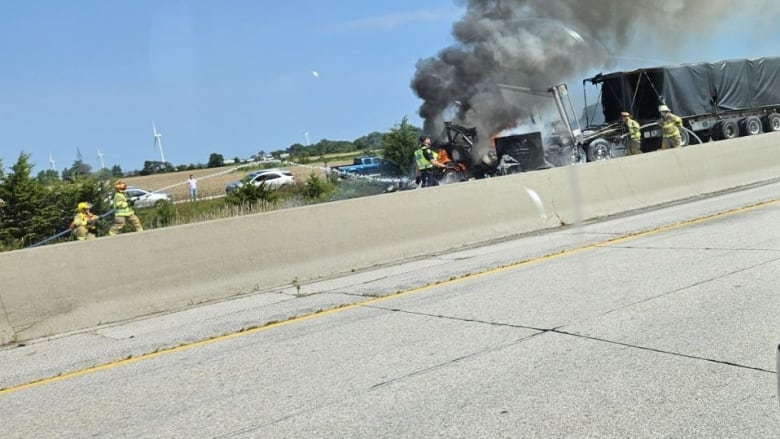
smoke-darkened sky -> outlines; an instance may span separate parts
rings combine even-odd
[[[436,55],[419,61],[411,86],[417,96],[423,100],[419,110],[426,132],[439,134],[444,118],[454,112],[454,120],[492,134],[530,118],[541,100],[537,97],[503,91],[496,84],[505,84],[541,89],[578,76],[595,68],[608,71],[620,56],[626,56],[625,49],[640,40],[672,52],[680,45],[711,31],[717,23],[732,16],[734,2],[726,0],[655,0],[651,2],[614,0],[468,0],[463,17],[453,25],[452,33],[457,43],[443,49]],[[741,3],[740,7],[753,8],[765,15],[776,16],[780,9],[780,2],[769,0],[752,0]]]

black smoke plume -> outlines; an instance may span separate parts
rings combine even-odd
[[[615,65],[616,55],[642,55],[622,53],[630,42],[641,40],[672,51],[681,40],[709,31],[721,19],[731,16],[737,4],[730,0],[656,0],[642,2],[627,0],[469,0],[463,17],[453,25],[452,33],[458,43],[444,49],[435,57],[419,60],[411,86],[423,102],[418,111],[424,122],[424,132],[436,136],[441,132],[445,115],[454,114],[450,119],[465,125],[478,127],[482,140],[525,119],[530,120],[540,98],[502,91],[496,84],[507,84],[544,90],[557,83],[572,79],[592,69],[607,70]],[[780,2],[773,0],[748,0],[743,5],[767,15],[780,10]]]

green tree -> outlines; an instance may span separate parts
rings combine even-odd
[[[292,155],[298,155],[304,153],[306,150],[306,146],[303,145],[299,143],[295,143],[295,144],[290,145],[287,151],[288,152]]]
[[[224,165],[224,158],[222,154],[215,153],[211,153],[208,160],[207,165],[208,168],[212,168],[225,166]]]
[[[152,161],[145,161],[143,169],[140,171],[140,175],[148,175],[166,173],[175,171],[175,169],[170,162]]]
[[[75,181],[81,179],[89,177],[92,173],[92,167],[80,160],[76,160],[71,167],[63,170],[62,175],[62,179],[65,180]]]
[[[109,181],[114,179],[114,177],[113,173],[110,169],[106,168],[103,168],[93,173],[92,177],[93,179],[98,181],[109,180]]]
[[[57,206],[50,203],[49,192],[41,183],[31,177],[33,165],[29,161],[30,155],[22,152],[17,161],[11,168],[11,172],[5,177],[0,185],[0,199],[5,200],[0,209],[0,242],[7,248],[19,248],[29,245],[56,234],[60,231],[62,214]]]
[[[365,136],[361,136],[353,142],[357,149],[370,150],[376,150],[382,147],[381,141],[384,134],[376,131]]]
[[[313,155],[321,157],[329,152],[328,149],[328,145],[324,142],[317,142],[319,143],[315,144],[313,149],[314,153]]]
[[[405,115],[400,123],[395,126],[387,133],[382,136],[381,143],[383,152],[382,156],[394,173],[398,175],[408,175],[413,168],[414,158],[414,152],[417,146],[420,130],[409,123]]]
[[[45,186],[51,185],[60,181],[59,175],[57,171],[52,169],[47,169],[39,172],[36,178],[38,182]]]
[[[113,177],[118,178],[123,177],[124,174],[120,166],[118,165],[114,165],[111,169],[111,173]]]

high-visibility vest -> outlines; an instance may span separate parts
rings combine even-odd
[[[113,203],[114,201],[115,216],[124,217],[128,217],[134,215],[134,211],[130,207],[126,197],[125,193],[117,191],[114,196]]]
[[[438,155],[428,147],[423,146],[415,150],[414,154],[417,167],[420,170],[424,170],[432,168],[433,164],[425,156],[424,151],[427,150],[430,152],[434,160],[436,160]]]

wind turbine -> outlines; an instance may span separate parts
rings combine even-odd
[[[56,170],[56,163],[52,156],[51,152],[50,154],[49,161],[50,162],[50,166],[51,170],[57,171]]]
[[[161,160],[162,163],[166,163],[163,151],[162,143],[161,140],[162,134],[157,131],[154,122],[152,122],[153,128],[154,143],[154,147],[159,147],[160,154]]]
[[[304,134],[305,136],[306,142],[306,146],[309,146],[310,144],[309,138],[309,134],[307,130]]]
[[[97,150],[97,155],[99,159],[101,167],[101,169],[105,169],[105,166],[103,158],[104,154],[98,149]]]

